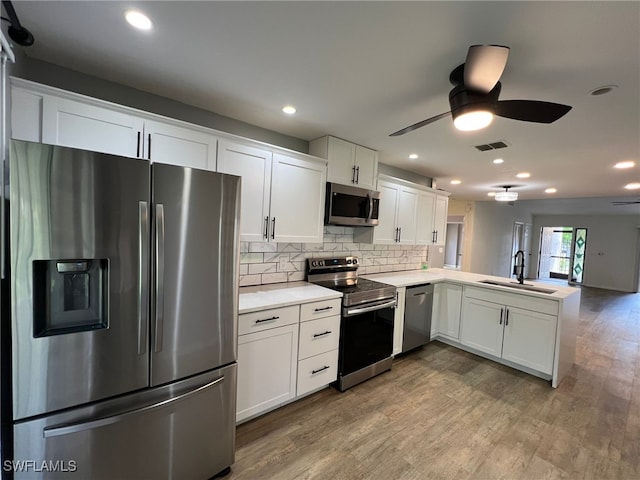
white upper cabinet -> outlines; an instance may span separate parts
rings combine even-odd
[[[327,177],[328,181],[348,185],[353,185],[368,189],[375,190],[377,177],[378,163],[378,155],[376,151],[332,136],[325,136],[310,142],[309,154],[328,159],[328,172]]]
[[[438,193],[436,196],[433,220],[434,218],[434,232],[433,243],[439,245],[445,245],[446,241],[447,214],[448,210],[448,196]]]
[[[211,134],[163,122],[144,120],[144,137],[143,147],[144,157],[156,163],[163,163],[207,170],[216,171],[216,153],[217,137]]]
[[[64,98],[44,95],[42,109],[42,142],[47,144],[58,145],[104,153],[132,157],[142,156],[142,148],[143,120],[133,115]]]
[[[220,172],[236,175],[242,177],[241,188],[241,221],[240,236],[242,241],[251,241],[258,242],[267,240],[267,231],[270,218],[270,194],[272,159],[272,152],[267,150],[221,140],[218,146],[217,164]]]
[[[215,171],[217,137],[205,128],[155,116],[80,95],[62,92],[58,96],[56,90],[39,87],[42,91],[29,91],[20,87],[12,86],[12,138],[130,157],[148,159],[152,161]]]
[[[221,172],[242,176],[241,225],[241,241],[299,242],[316,243],[322,242],[323,234],[324,207],[326,176],[326,163],[301,155],[276,153],[256,147],[220,140],[218,152],[218,168]]]
[[[322,162],[290,155],[275,153],[273,159],[271,187],[271,222],[270,240],[278,242],[289,242],[318,243],[323,241],[325,195],[326,193],[326,165]]]
[[[434,239],[434,212],[436,201],[436,196],[433,192],[419,191],[416,233],[416,243],[421,245],[432,244]]]

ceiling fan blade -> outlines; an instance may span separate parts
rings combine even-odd
[[[447,112],[440,114],[407,127],[400,130],[389,135],[390,136],[399,136],[407,133],[417,129],[434,122],[451,114],[451,112]]]
[[[486,93],[490,92],[499,80],[505,68],[509,52],[509,47],[494,45],[474,45],[469,48],[464,66],[464,85],[470,89]]]
[[[496,102],[495,110],[495,114],[499,116],[517,120],[541,123],[551,123],[559,119],[573,108],[566,105],[548,102],[531,100],[505,100]]]

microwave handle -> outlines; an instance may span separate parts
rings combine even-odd
[[[372,197],[368,194],[367,193],[369,212],[368,210],[367,219],[368,220],[370,221],[373,213],[373,197]]]

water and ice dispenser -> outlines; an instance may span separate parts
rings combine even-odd
[[[108,259],[76,259],[72,260],[33,260],[33,274],[34,302],[33,307],[34,337],[40,337],[99,329],[108,327]]]

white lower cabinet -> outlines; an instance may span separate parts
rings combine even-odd
[[[236,423],[266,412],[302,396],[326,386],[336,380],[340,331],[340,311],[341,299],[337,298],[243,314],[239,315],[237,411]]]
[[[236,421],[241,421],[282,404],[295,397],[296,393],[298,350],[299,306],[286,307],[239,315],[238,326],[238,368]]]
[[[255,333],[239,336],[238,343],[238,388],[236,421],[241,421],[277,406],[295,397],[296,393],[297,365],[298,323],[286,326],[270,329]]]
[[[552,375],[557,323],[557,302],[526,298],[526,296],[511,294],[476,288],[466,288],[463,300],[461,334],[461,343],[478,351],[548,375]]]
[[[449,283],[436,283],[434,290],[434,298],[432,319],[431,332],[432,339],[436,335],[445,336],[458,341],[460,333],[460,322],[462,303],[462,295],[463,289],[462,285]]]

